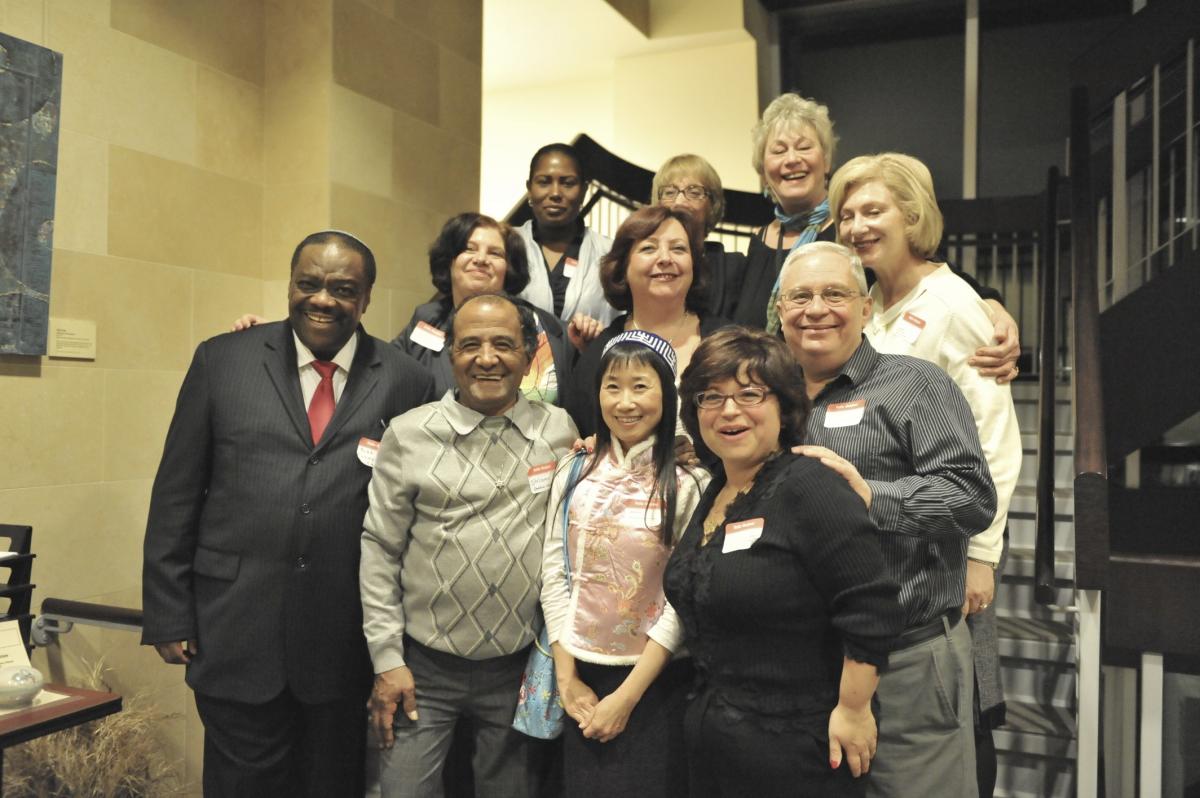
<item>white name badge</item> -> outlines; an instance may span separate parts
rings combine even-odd
[[[738,522],[727,524],[725,528],[725,536],[722,548],[722,553],[729,553],[747,549],[762,536],[765,520],[761,517]]]
[[[556,462],[552,460],[547,463],[532,467],[527,471],[528,483],[532,494],[539,494],[549,490],[554,476]]]
[[[905,312],[901,318],[898,330],[899,334],[910,344],[915,344],[926,325],[926,321],[918,316],[910,312]]]
[[[357,455],[359,460],[365,465],[371,468],[375,466],[377,456],[380,445],[380,442],[366,437],[361,437],[357,447]]]
[[[864,416],[866,402],[864,398],[856,401],[840,403],[834,403],[827,406],[824,424],[824,428],[836,428],[852,426],[859,424]]]
[[[578,261],[574,258],[567,257],[564,262],[563,275],[568,280],[572,279],[578,271]]]
[[[638,504],[623,510],[621,520],[622,526],[636,528],[656,529],[661,526],[662,518],[662,501],[655,500],[644,504]]]
[[[434,352],[441,352],[445,345],[446,333],[421,320],[410,334],[410,340],[419,345]]]

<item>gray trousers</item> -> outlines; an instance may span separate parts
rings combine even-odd
[[[881,675],[877,693],[879,704],[879,730],[877,756],[871,763],[867,792],[869,798],[978,798],[973,717],[973,674],[971,637],[965,622],[958,622],[952,630],[925,642],[892,652],[886,672]]]
[[[440,798],[443,794],[442,771],[458,717],[474,718],[475,750],[472,762],[477,796],[504,798],[527,798],[533,791],[529,762],[530,752],[529,738],[511,729],[527,652],[485,660],[470,660],[430,649],[406,639],[406,663],[414,675],[419,719],[414,723],[398,710],[394,726],[395,740],[393,747],[380,753],[380,785],[382,798]]]

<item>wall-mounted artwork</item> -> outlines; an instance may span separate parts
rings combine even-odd
[[[0,354],[40,355],[46,352],[61,92],[62,54],[0,33]]]

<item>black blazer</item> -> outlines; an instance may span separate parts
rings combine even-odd
[[[197,639],[199,652],[187,667],[187,684],[208,696],[257,703],[277,695],[287,685],[301,701],[315,703],[366,693],[371,673],[362,627],[358,582],[359,547],[371,469],[358,460],[359,439],[380,439],[390,418],[432,399],[432,378],[406,354],[358,329],[358,347],[344,390],[320,444],[313,446],[299,381],[293,332],[285,321],[211,338],[199,345],[182,386],[153,488],[144,547],[143,590],[143,644]]]

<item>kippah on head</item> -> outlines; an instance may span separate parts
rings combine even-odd
[[[611,348],[620,343],[632,343],[639,344],[649,349],[665,361],[673,374],[677,374],[677,355],[671,344],[665,339],[653,333],[643,330],[628,330],[620,333],[607,342],[602,352],[602,358]]]

